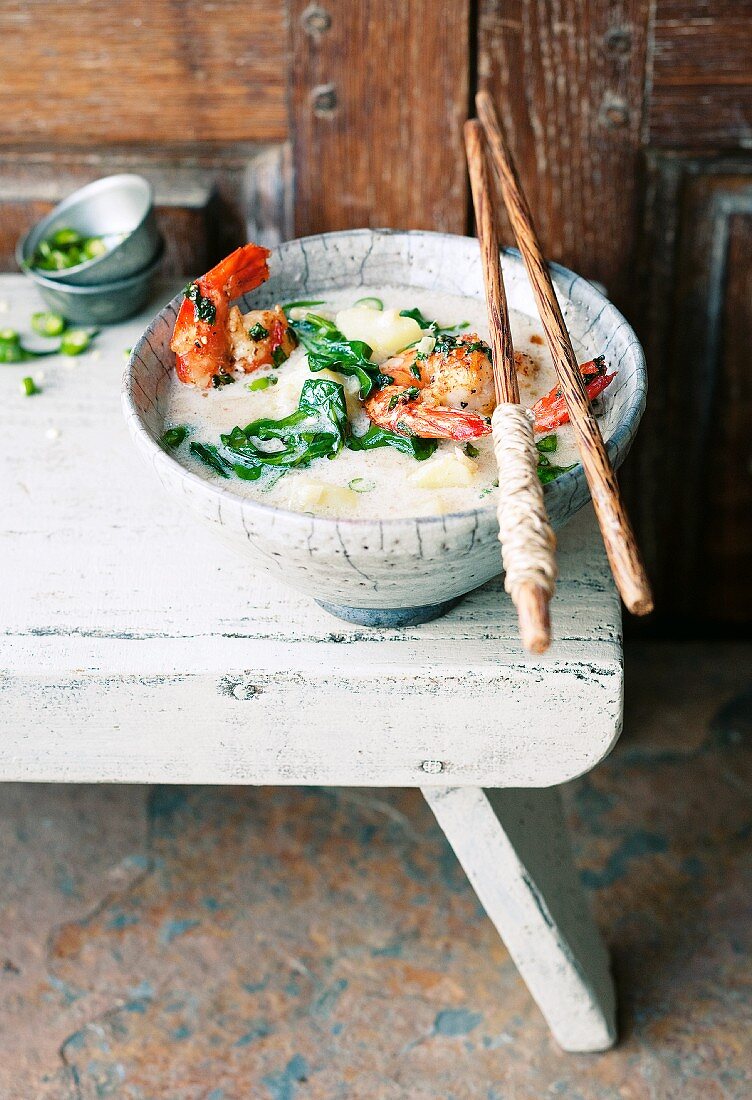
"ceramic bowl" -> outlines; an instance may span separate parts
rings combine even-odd
[[[169,494],[206,523],[255,568],[266,571],[311,596],[331,612],[352,622],[373,626],[411,624],[432,619],[454,605],[460,597],[501,572],[496,513],[493,505],[455,513],[411,519],[334,519],[291,512],[237,496],[230,486],[210,483],[184,467],[160,447],[167,393],[175,362],[169,344],[181,295],[158,314],[134,349],[122,382],[124,411],[134,443]],[[336,288],[392,284],[430,289],[482,298],[484,293],[478,241],[474,239],[437,233],[358,229],[295,240],[280,245],[270,258],[271,279],[240,304],[243,309],[260,308],[289,300],[323,297]],[[566,269],[552,265],[553,278],[570,331],[591,355],[603,354],[618,377],[604,394],[602,428],[612,462],[618,467],[628,451],[644,409],[646,390],[645,362],[639,342],[626,320],[590,282]],[[545,500],[554,528],[561,528],[590,498],[581,465],[545,486]],[[535,317],[533,294],[519,255],[509,250],[502,255],[509,306]]]
[[[16,255],[19,266],[28,274],[38,275],[52,282],[70,286],[91,287],[134,276],[152,264],[163,244],[156,223],[151,184],[141,176],[129,173],[121,173],[99,179],[77,190],[57,205],[53,211],[34,226],[18,243]],[[39,243],[60,228],[72,228],[87,236],[111,237],[122,234],[122,239],[101,256],[78,265],[58,271],[37,271],[30,267],[31,259]]]
[[[161,263],[164,248],[162,242],[156,255],[147,267],[126,278],[111,281],[95,286],[71,286],[50,279],[34,270],[26,271],[27,276],[37,287],[42,297],[51,310],[64,316],[67,320],[78,324],[93,325],[113,324],[129,318],[145,305]]]

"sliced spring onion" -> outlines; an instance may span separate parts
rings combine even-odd
[[[86,259],[94,259],[104,255],[107,251],[107,246],[101,237],[89,237],[84,241],[82,249],[83,254]]]
[[[366,296],[366,297],[361,298],[354,302],[354,306],[361,306],[378,311],[383,311],[384,307],[384,304],[382,300],[376,297],[370,297]]]
[[[374,490],[376,486],[374,481],[366,478],[358,477],[349,481],[348,486],[349,489],[357,493],[366,493]]]
[[[41,336],[52,337],[61,335],[66,328],[67,322],[61,315],[51,312],[40,311],[31,315],[31,326],[34,331]]]
[[[325,304],[324,300],[300,300],[296,301],[290,302],[282,306],[285,316],[289,316],[289,312],[294,309],[298,309],[307,308],[320,305]]]
[[[0,330],[0,363],[17,363],[57,353],[58,349],[54,348],[41,351],[35,351],[25,348],[21,343],[20,334],[15,330],[7,328]]]
[[[64,270],[95,259],[105,254],[109,248],[101,236],[84,237],[77,230],[67,227],[61,227],[38,244],[31,259],[31,266],[43,270]]]
[[[270,386],[276,385],[278,380],[276,376],[272,375],[260,377],[247,384],[247,389],[251,391],[258,391],[267,389]]]
[[[29,397],[38,394],[42,392],[31,377],[27,376],[21,380],[21,390],[25,397]]]
[[[130,359],[131,354],[133,350],[132,347],[128,347],[124,349],[123,354],[124,358],[126,361]]]
[[[62,334],[60,348],[61,353],[68,356],[75,356],[80,354],[87,350],[91,343],[93,337],[97,334],[98,330],[94,329],[72,329]]]
[[[469,442],[467,442],[464,447],[464,451],[467,456],[471,458],[477,458],[480,452],[479,449]]]

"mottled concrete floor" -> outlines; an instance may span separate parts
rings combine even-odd
[[[367,790],[7,786],[0,788],[0,1091],[1,1100],[40,1100],[105,1097],[213,1100],[347,1098],[646,1098],[694,1100],[752,1097],[752,646],[680,647],[642,644],[629,652],[627,731],[611,760],[566,790],[573,837],[585,885],[612,951],[621,1000],[621,1045],[604,1056],[560,1054],[427,808],[415,792]]]

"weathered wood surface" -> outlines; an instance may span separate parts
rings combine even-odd
[[[222,3],[194,0],[178,4],[165,0],[121,0],[115,7],[104,0],[92,0],[74,8],[52,0],[14,1],[0,5],[0,142],[7,144],[69,147],[144,141],[225,143],[250,140],[277,141],[287,135],[285,4],[280,0],[226,0]]]
[[[569,1052],[605,1051],[616,1042],[615,993],[607,953],[594,924],[572,858],[558,789],[485,791],[476,787],[424,788],[424,794],[487,913],[494,924],[559,1044]]]
[[[480,0],[477,67],[479,87],[489,91],[499,110],[548,258],[560,261],[587,277],[602,281],[619,306],[624,304],[631,281],[631,257],[634,244],[637,185],[636,171],[641,132],[648,35],[648,0],[625,0],[617,6],[607,0],[593,0],[585,4],[552,4],[545,0]],[[508,223],[504,222],[503,243],[514,244]]]
[[[469,1],[459,0],[439,7],[430,0],[393,0],[375,5],[336,0],[320,5],[303,0],[290,0],[290,38],[291,126],[295,149],[296,191],[295,222],[297,235],[354,227],[389,227],[465,232],[467,220],[467,192],[461,130],[468,108],[471,57]]]
[[[102,332],[92,353],[75,360],[45,360],[42,395],[23,399],[17,387],[29,364],[4,367],[0,384],[6,419],[0,457],[0,505],[5,524],[0,539],[0,572],[9,579],[0,615],[3,732],[0,741],[0,779],[42,780],[525,786],[555,784],[589,769],[608,752],[620,729],[622,684],[619,605],[590,515],[584,513],[561,535],[561,582],[553,605],[557,639],[545,658],[525,658],[520,652],[515,612],[497,580],[472,594],[447,617],[421,627],[375,632],[345,625],[266,576],[255,576],[168,498],[137,459],[121,418],[118,392],[124,349],[133,344],[157,302],[145,316]],[[20,327],[40,303],[21,276],[0,279],[4,321]],[[160,302],[175,291],[164,286]]]
[[[652,21],[646,130],[651,146],[726,149],[739,145],[748,148],[752,126],[752,1],[742,0],[656,0]]]

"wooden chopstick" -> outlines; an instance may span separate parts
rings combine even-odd
[[[510,323],[504,287],[482,128],[477,119],[465,122],[464,135],[483,269],[492,348],[492,357],[497,406],[493,417],[494,445],[499,467],[499,499],[498,508],[502,556],[506,572],[506,586],[517,608],[522,644],[529,652],[542,653],[548,648],[551,638],[549,606],[556,578],[555,537],[546,517],[543,493],[537,474],[537,456],[531,423],[521,405]],[[510,428],[509,417],[515,434],[513,439],[504,437]]]
[[[564,396],[614,578],[625,605],[635,615],[645,615],[653,609],[652,593],[638,546],[597,421],[590,408],[584,384],[531,215],[507,141],[500,125],[492,99],[486,90],[476,95],[476,106],[484,131],[511,224],[531,281],[538,308],[556,369],[560,389]]]

